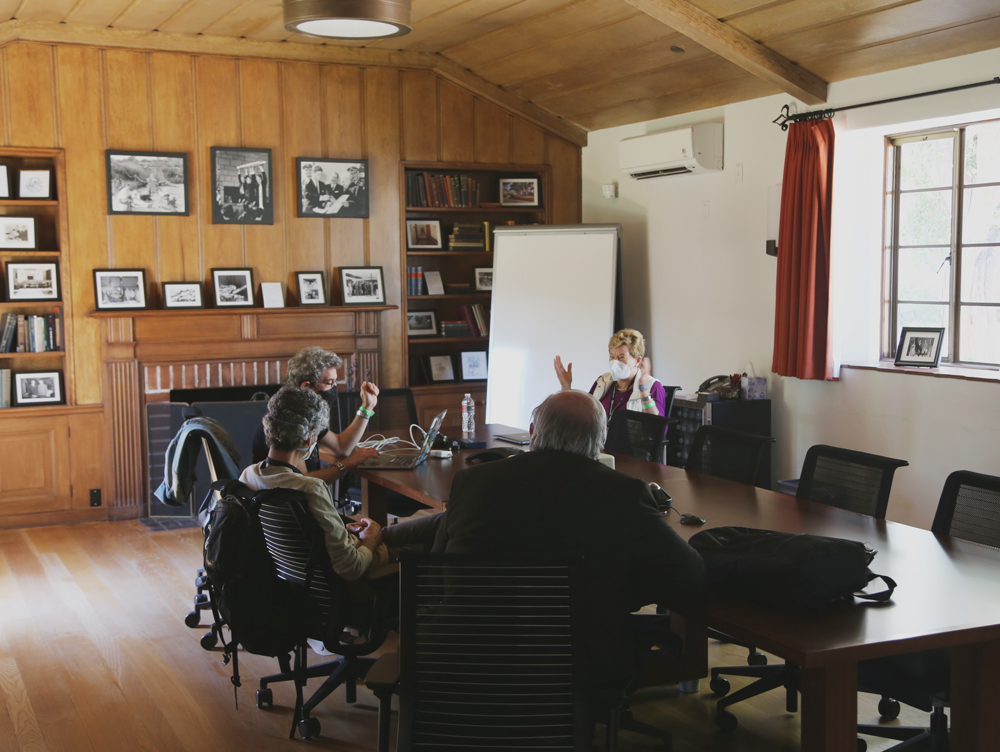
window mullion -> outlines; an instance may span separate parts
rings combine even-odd
[[[964,190],[964,160],[965,128],[960,128],[955,139],[955,154],[952,243],[950,268],[951,274],[951,287],[949,317],[951,334],[948,361],[959,362],[960,342],[961,337],[960,326],[961,257],[961,236],[963,224]]]

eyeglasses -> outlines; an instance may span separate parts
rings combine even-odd
[[[316,382],[316,386],[321,387],[333,388],[337,385],[337,381],[327,380],[321,380]]]

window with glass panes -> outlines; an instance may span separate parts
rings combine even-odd
[[[989,121],[932,132],[888,138],[886,167],[885,249],[883,355],[893,357],[903,327],[944,327],[941,362],[1000,365],[1000,121]]]

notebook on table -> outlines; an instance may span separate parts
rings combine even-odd
[[[415,454],[387,454],[365,460],[358,467],[362,469],[392,469],[407,470],[415,468],[426,460],[439,431],[447,410],[444,410],[435,417],[427,431],[419,451]]]
[[[526,431],[512,434],[500,435],[493,436],[495,439],[520,445],[526,445],[531,443],[531,434]]]

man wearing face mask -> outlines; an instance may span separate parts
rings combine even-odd
[[[610,364],[609,372],[602,375],[594,383],[590,392],[603,406],[609,423],[616,411],[624,409],[664,416],[666,405],[666,392],[661,382],[650,375],[650,359],[645,357],[645,343],[643,335],[635,329],[622,329],[613,335],[608,345]],[[554,364],[557,377],[563,390],[572,389],[572,362],[564,367],[560,356],[556,356]]]

